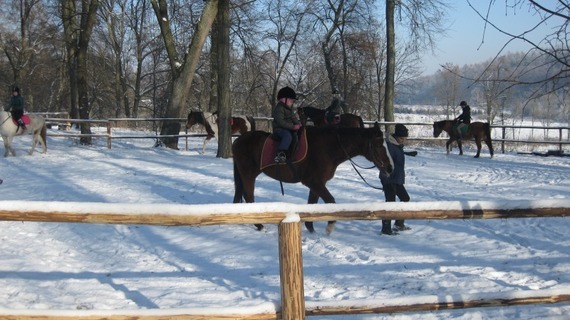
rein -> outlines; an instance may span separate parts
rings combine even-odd
[[[354,169],[357,173],[363,182],[370,187],[377,190],[383,190],[383,188],[374,186],[367,182],[367,181],[362,175],[357,168],[358,167],[362,169],[371,169],[375,168],[375,166],[367,167],[363,167],[356,164],[349,155],[348,153],[341,142],[339,134],[337,132],[337,139],[340,146],[343,151]],[[368,149],[371,149],[371,142],[369,142],[368,147]]]

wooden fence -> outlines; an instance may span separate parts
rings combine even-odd
[[[514,201],[507,203],[479,201],[461,202],[457,201],[437,202],[351,204],[333,204],[287,205],[285,209],[282,203],[265,203],[216,205],[216,213],[212,213],[212,205],[117,204],[96,203],[0,201],[0,221],[16,221],[107,224],[136,224],[174,226],[195,226],[237,224],[271,223],[278,224],[278,238],[280,271],[281,309],[260,314],[201,314],[182,309],[168,310],[115,310],[111,311],[97,310],[0,310],[0,319],[104,319],[115,320],[138,319],[150,320],[183,319],[276,319],[299,320],[307,316],[413,312],[479,307],[570,302],[570,292],[536,296],[530,291],[516,297],[495,297],[491,299],[479,299],[472,301],[449,300],[445,298],[436,298],[434,302],[402,305],[356,305],[348,307],[323,306],[316,308],[305,308],[301,235],[301,221],[408,219],[495,219],[541,217],[565,217],[570,215],[570,200],[552,200],[547,201]],[[440,293],[439,297],[446,297],[445,293]]]
[[[501,131],[501,138],[494,138],[493,141],[501,144],[501,150],[504,154],[506,144],[527,144],[534,145],[538,144],[547,145],[552,145],[557,147],[557,154],[564,154],[564,148],[570,145],[570,127],[523,126],[505,125],[493,125],[492,128],[497,129]],[[176,137],[185,138],[186,150],[188,147],[188,137],[205,137],[206,134],[195,133],[190,134],[168,135],[151,134],[143,135],[113,135],[113,128],[118,128],[117,123],[155,122],[166,121],[164,120],[186,122],[186,118],[113,118],[105,120],[87,120],[63,118],[47,118],[46,121],[53,123],[65,123],[67,128],[73,123],[91,123],[106,126],[107,132],[103,134],[85,134],[64,132],[60,133],[49,133],[48,136],[55,137],[88,137],[103,138],[107,140],[107,148],[112,149],[112,140],[119,139],[157,139],[165,137]],[[550,139],[520,140],[522,139],[507,139],[507,130],[516,130],[526,129],[535,130],[554,130],[558,133],[556,138]],[[417,122],[417,123],[408,122],[404,125],[413,126],[429,127],[431,130],[425,130],[426,134],[421,136],[411,136],[408,141],[444,143],[447,139],[442,137],[438,138],[432,138],[431,133],[432,123]],[[270,131],[272,118],[260,117],[255,118],[257,129]],[[396,122],[378,122],[382,125],[392,125]],[[365,121],[365,125],[369,126],[375,122],[372,121]]]

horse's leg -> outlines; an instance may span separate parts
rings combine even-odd
[[[463,155],[462,144],[462,140],[460,139],[457,140],[458,147],[460,152],[459,151],[459,155]]]
[[[486,137],[485,142],[489,149],[490,155],[492,159],[494,155],[494,150],[492,144],[491,138],[490,137]]]
[[[475,158],[479,158],[480,156],[480,152],[482,147],[481,140],[479,137],[475,137],[475,140],[477,148],[477,152],[475,156],[473,157]]]
[[[450,139],[446,142],[446,152],[448,156],[451,150],[451,145],[453,141],[454,140]]]
[[[203,143],[202,154],[205,154],[206,145],[209,141],[212,138],[209,136],[207,137],[206,137]]]
[[[4,157],[8,157],[10,150],[9,142],[8,141],[8,137],[6,136],[2,136],[5,150]]]
[[[322,198],[325,203],[334,203],[336,202],[334,198],[324,184],[322,185],[321,185],[310,187],[311,192],[318,195],[321,199]],[[329,221],[327,225],[326,231],[327,235],[330,235],[334,229],[336,221]]]
[[[32,133],[32,146],[29,152],[27,153],[30,155],[32,155],[38,142],[38,140],[39,132],[38,132],[34,130]]]
[[[10,136],[8,137],[4,137],[5,151],[5,157],[9,156],[8,155],[8,152],[11,153],[15,158],[16,154],[15,150],[12,145],[12,144],[14,136]]]
[[[314,204],[318,202],[319,196],[313,192],[311,190],[309,193],[308,200],[307,204]],[[315,232],[314,227],[314,225],[312,221],[306,221],[305,224],[305,226],[310,233],[314,233]]]

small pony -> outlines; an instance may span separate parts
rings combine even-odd
[[[305,127],[308,120],[312,121],[315,127],[321,127],[327,125],[325,117],[326,110],[310,106],[306,106],[297,108],[297,112],[302,123]],[[337,125],[344,127],[364,128],[364,124],[363,120],[360,116],[349,113],[345,113],[341,115],[340,123]]]
[[[477,151],[475,158],[479,157],[482,146],[481,141],[485,142],[489,149],[491,159],[494,155],[494,152],[492,144],[490,127],[489,123],[477,122],[470,123],[466,132],[463,137],[459,136],[454,127],[457,123],[453,120],[443,120],[434,122],[433,127],[433,136],[437,138],[443,130],[449,135],[449,139],[446,143],[447,154],[449,154],[451,150],[451,144],[453,141],[457,141],[458,147],[461,155],[463,154],[462,145],[462,139],[475,139],[477,147]]]
[[[3,140],[5,149],[4,157],[8,157],[9,153],[16,157],[15,149],[12,147],[12,143],[14,136],[26,134],[32,134],[32,147],[29,152],[29,155],[32,155],[35,149],[35,147],[39,142],[42,146],[42,153],[47,153],[47,142],[46,138],[47,128],[44,117],[33,114],[25,114],[22,118],[26,125],[26,130],[21,129],[14,120],[9,112],[4,111],[0,111],[0,134]]]
[[[186,125],[186,129],[189,129],[196,124],[200,124],[205,128],[207,135],[203,143],[202,154],[205,153],[206,144],[213,138],[218,139],[218,122],[217,111],[213,113],[207,112],[191,111],[188,116]],[[255,130],[255,122],[253,117],[238,116],[230,118],[231,129],[231,133],[234,134],[238,133],[243,134],[246,132]]]

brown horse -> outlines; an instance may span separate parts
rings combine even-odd
[[[308,120],[312,121],[315,127],[321,127],[327,125],[325,117],[326,110],[317,108],[311,106],[297,107],[297,111],[300,118],[302,124],[305,126]],[[364,128],[364,124],[363,120],[360,116],[349,113],[343,113],[341,117],[340,123],[338,125],[343,127],[347,127]]]
[[[485,142],[489,149],[490,154],[492,159],[494,152],[491,137],[491,132],[489,123],[477,122],[473,122],[468,125],[467,132],[461,138],[455,127],[457,123],[453,120],[444,120],[440,121],[434,122],[433,127],[433,136],[438,138],[442,131],[444,131],[449,135],[449,139],[446,144],[447,155],[451,150],[450,146],[453,141],[457,141],[458,147],[461,155],[463,154],[462,145],[462,139],[475,139],[477,147],[477,151],[475,158],[479,158],[482,145],[481,141]]]
[[[217,116],[217,112],[212,113],[206,112],[191,111],[188,116],[186,125],[186,129],[189,129],[196,124],[204,125],[207,135],[203,144],[202,153],[205,153],[206,144],[214,137],[217,141],[218,129],[218,125],[219,121]],[[231,117],[230,122],[232,135],[237,133],[242,134],[248,131],[255,130],[255,122],[253,117],[235,116],[237,117]]]
[[[248,203],[254,202],[254,187],[257,176],[263,172],[268,176],[276,180],[288,183],[301,183],[309,188],[308,204],[317,203],[320,197],[326,203],[335,203],[335,199],[330,193],[326,186],[327,182],[332,179],[338,166],[345,161],[359,155],[363,156],[381,170],[390,173],[393,167],[392,160],[387,152],[383,134],[377,122],[373,128],[349,128],[330,126],[321,128],[311,127],[305,127],[307,142],[307,154],[303,159],[285,164],[277,164],[261,168],[261,161],[264,144],[270,133],[259,131],[248,132],[237,138],[232,145],[234,168],[234,179],[235,191],[233,203],[241,203],[243,198]],[[329,221],[327,228],[327,235],[333,231],[335,221]],[[310,232],[314,232],[313,222],[305,222],[306,227]],[[264,225],[256,224],[259,231]]]

